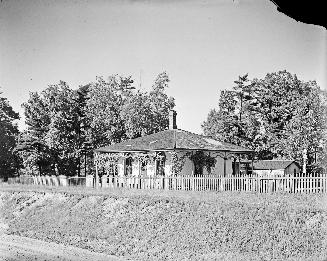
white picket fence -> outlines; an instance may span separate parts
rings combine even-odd
[[[180,176],[174,177],[134,177],[102,176],[100,180],[96,183],[93,176],[82,177],[50,176],[39,176],[35,177],[27,176],[22,176],[8,181],[8,183],[12,183],[31,184],[49,186],[75,186],[103,188],[117,188],[140,189],[180,190],[193,191],[239,191],[265,193],[279,192],[300,193],[327,193],[327,174],[317,176],[279,177],[256,177],[242,176],[220,177],[215,176],[197,177]]]
[[[265,193],[278,192],[301,193],[327,193],[327,175],[317,177],[276,177],[272,178],[256,177],[106,177],[101,179],[101,187],[116,188],[147,189],[182,190],[191,191],[243,191]]]

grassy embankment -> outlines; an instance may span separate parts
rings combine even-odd
[[[114,190],[104,190],[61,188],[56,189],[21,186],[0,186],[0,211],[3,221],[9,225],[8,233],[77,246],[112,255],[129,257],[135,260],[296,260],[323,260],[327,258],[327,208],[324,204],[324,195],[302,195],[280,194],[265,195],[245,193],[214,193]]]

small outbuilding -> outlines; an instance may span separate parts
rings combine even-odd
[[[295,161],[291,160],[261,160],[257,161],[253,161],[253,173],[256,175],[266,177],[278,177],[291,176],[295,176],[301,172],[301,168],[299,164]]]

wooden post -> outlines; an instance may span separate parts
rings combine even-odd
[[[95,177],[95,187],[98,188],[98,181],[99,177],[98,172],[98,163],[96,159],[95,166],[96,170]]]
[[[233,176],[237,175],[236,174],[236,158],[234,153],[233,160],[233,166],[232,170],[233,172]]]
[[[154,176],[157,176],[157,160],[156,158],[153,162],[154,166],[154,174],[153,172]],[[151,163],[151,162],[152,161],[148,162]]]
[[[252,175],[251,173],[252,177],[254,173],[253,172],[254,169],[253,164],[254,158],[254,154],[252,154],[251,161],[251,171]]]
[[[222,176],[226,177],[226,164],[227,156],[226,158],[226,153],[225,151],[224,160],[224,175]]]
[[[305,149],[307,148],[303,149],[302,156],[303,154],[303,168],[302,173],[303,171],[304,176],[306,176],[306,168],[307,154],[307,149]]]
[[[141,161],[142,160],[138,159],[138,176],[141,177]]]

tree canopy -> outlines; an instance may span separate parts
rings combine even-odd
[[[19,133],[17,125],[14,121],[19,119],[19,114],[15,112],[8,102],[7,98],[3,97],[0,91],[0,177],[6,177],[14,175],[18,167],[18,163],[19,163],[17,158],[13,152],[14,147],[15,147],[18,134]]]
[[[302,81],[287,71],[278,71],[280,72],[269,73],[262,79],[249,80],[248,75],[240,76],[231,90],[225,90],[221,92],[218,108],[210,111],[206,120],[202,126],[205,134],[215,137],[221,140],[245,146],[254,149],[258,159],[291,159],[303,163],[303,153],[307,153],[309,166],[314,170],[326,168],[326,133],[327,113],[326,92],[322,91],[315,81]]]
[[[159,74],[150,92],[135,90],[132,78],[116,75],[109,76],[107,80],[102,77],[97,77],[95,81],[80,87],[76,90],[71,89],[65,82],[61,81],[57,84],[49,86],[40,93],[35,92],[30,94],[29,100],[24,105],[27,130],[21,136],[20,142],[16,149],[22,157],[25,170],[30,173],[36,174],[75,175],[80,173],[82,168],[87,172],[92,170],[93,149],[119,142],[128,139],[150,134],[168,128],[168,111],[174,107],[174,99],[165,93],[169,80],[167,72]]]

